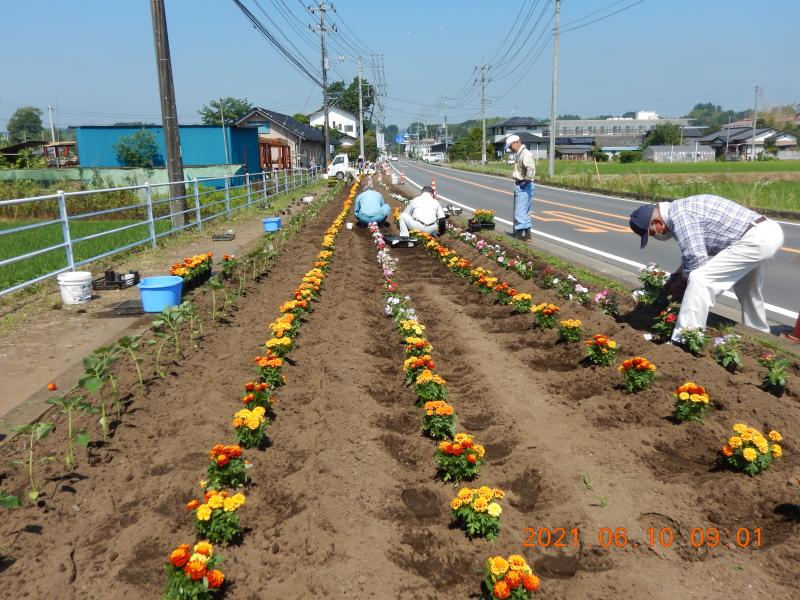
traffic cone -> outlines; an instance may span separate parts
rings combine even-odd
[[[792,340],[793,342],[800,343],[800,315],[799,313],[796,321],[794,329],[792,333],[787,335],[788,339]]]
[[[435,177],[432,177],[432,183],[433,195],[432,193],[433,198],[436,198],[436,184]]]
[[[401,171],[400,185],[404,184],[405,177],[405,173],[403,168]]]

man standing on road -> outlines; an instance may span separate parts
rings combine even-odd
[[[535,161],[531,153],[524,145],[518,135],[512,134],[506,140],[506,150],[510,149],[515,153],[514,158],[515,162],[512,176],[515,182],[514,193],[514,237],[521,240],[530,241],[532,223],[531,219],[532,197],[534,186],[533,182],[535,174]]]
[[[409,202],[399,219],[399,236],[408,237],[410,231],[417,230],[425,233],[441,235],[445,230],[446,223],[444,211],[438,201],[433,196],[433,188],[425,185],[421,190],[421,194]]]
[[[630,215],[630,227],[641,239],[641,249],[647,245],[649,235],[662,242],[674,237],[682,252],[682,264],[667,283],[667,292],[682,303],[671,341],[681,343],[681,329],[705,327],[708,314],[718,295],[732,287],[741,305],[743,324],[761,331],[769,332],[763,297],[763,289],[766,266],[783,244],[784,236],[779,224],[751,210],[723,197],[705,194],[639,207]]]

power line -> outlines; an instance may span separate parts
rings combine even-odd
[[[597,18],[586,23],[569,28],[560,30],[563,33],[573,31],[580,28],[588,26],[605,19],[620,13],[626,10],[644,2],[646,0],[637,0],[617,10]]]
[[[260,11],[276,29],[282,36],[285,41],[294,51],[299,58],[297,59],[302,60],[307,69],[316,76],[319,76],[320,74],[313,65],[294,44],[290,38],[284,33],[279,25],[273,20],[271,16],[261,5],[258,0],[252,0],[255,5]]]

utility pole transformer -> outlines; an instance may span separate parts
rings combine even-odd
[[[319,31],[320,35],[323,94],[323,104],[324,122],[323,126],[324,136],[324,152],[325,168],[327,168],[330,158],[329,114],[327,73],[329,66],[329,62],[326,51],[325,44],[325,31],[337,31],[334,24],[329,30],[325,23],[325,12],[334,8],[331,4],[330,8],[325,2],[319,1],[316,7],[309,7],[310,13],[319,13],[319,27],[309,27],[313,30]]]
[[[550,134],[548,156],[548,171],[550,179],[554,177],[555,143],[557,126],[556,121],[557,107],[557,84],[558,62],[558,46],[560,22],[560,8],[561,0],[555,0],[554,46],[552,77],[551,102]]]
[[[186,194],[176,105],[165,11],[164,0],[151,0],[151,13],[158,73],[160,97],[166,156],[168,179],[170,183],[170,197],[177,199],[170,202],[170,208],[173,227],[180,227],[186,223]]]

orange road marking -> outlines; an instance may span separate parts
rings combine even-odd
[[[571,225],[575,225],[578,231],[589,233],[606,233],[611,232],[626,233],[630,230],[626,227],[600,220],[584,217],[566,212],[548,210],[541,213],[547,217],[539,216],[535,218],[546,222],[557,221],[566,223]]]

